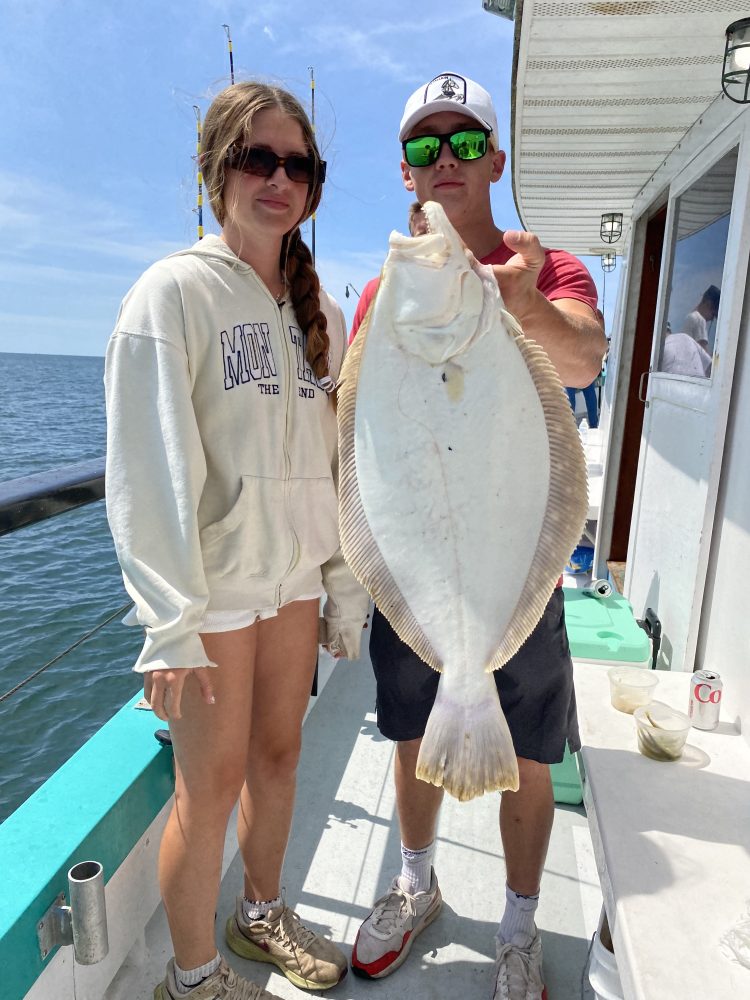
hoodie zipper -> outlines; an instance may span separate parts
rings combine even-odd
[[[291,573],[298,563],[300,554],[299,540],[295,531],[292,519],[290,503],[291,485],[291,459],[289,443],[291,424],[291,410],[293,401],[292,390],[293,386],[291,353],[285,332],[283,320],[283,303],[275,303],[278,307],[278,319],[285,362],[286,394],[285,420],[283,449],[285,468],[285,474],[284,497],[287,510],[287,518],[292,541],[292,554],[289,565],[277,586],[275,598],[277,606],[281,604],[281,595],[282,583]]]

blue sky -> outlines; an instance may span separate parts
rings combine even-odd
[[[501,140],[508,151],[513,24],[483,11],[480,0],[407,5],[390,0],[365,5],[344,0],[243,2],[236,0],[98,0],[0,0],[0,34],[5,42],[0,71],[5,131],[0,169],[0,206],[3,237],[0,253],[0,351],[102,355],[123,294],[150,262],[195,240],[195,103],[205,113],[212,96],[230,81],[224,22],[231,26],[236,78],[258,77],[283,84],[309,102],[309,66],[315,67],[316,126],[330,171],[316,229],[318,268],[324,283],[351,319],[356,299],[343,296],[348,282],[358,289],[380,269],[392,228],[404,229],[409,198],[400,181],[397,127],[406,98],[419,85],[447,69],[473,77],[490,89],[497,108]],[[518,227],[508,174],[493,189],[493,212],[501,228]],[[615,274],[606,295],[607,315],[614,308]],[[596,260],[587,262],[601,290],[602,272]],[[206,207],[207,231],[217,229]]]

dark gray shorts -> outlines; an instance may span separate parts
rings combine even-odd
[[[566,630],[562,588],[554,592],[538,625],[515,656],[493,675],[518,756],[549,764],[562,761],[566,740],[572,752],[580,748],[572,667]],[[378,729],[387,738],[397,742],[422,738],[436,694],[440,675],[427,665],[398,637],[382,614],[376,609],[373,616],[370,644],[370,655],[376,679]]]

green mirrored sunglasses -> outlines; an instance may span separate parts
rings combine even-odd
[[[407,140],[402,144],[405,162],[412,167],[423,167],[436,163],[443,145],[447,142],[453,155],[460,160],[473,160],[481,158],[487,153],[490,131],[479,128],[471,128],[444,134],[419,136]]]

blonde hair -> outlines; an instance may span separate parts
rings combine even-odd
[[[226,176],[225,163],[230,147],[244,144],[252,135],[252,124],[255,114],[266,109],[278,109],[299,123],[306,145],[316,164],[315,178],[310,185],[302,217],[293,230],[283,238],[279,266],[284,273],[297,319],[306,337],[306,359],[319,381],[328,376],[329,342],[326,317],[320,308],[320,282],[313,265],[311,253],[301,238],[299,226],[317,210],[322,194],[321,158],[312,126],[300,102],[289,92],[281,88],[254,81],[246,81],[231,86],[218,94],[207,111],[203,125],[200,162],[207,196],[213,213],[220,225],[224,225],[227,213],[224,198]]]

